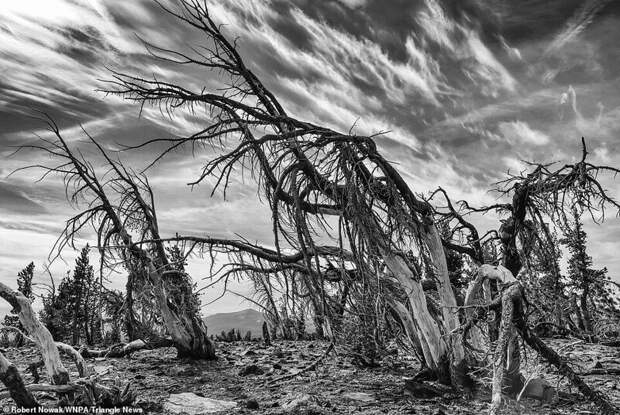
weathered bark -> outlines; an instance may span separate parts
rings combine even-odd
[[[76,350],[71,346],[61,342],[56,342],[56,345],[60,351],[70,356],[73,360],[76,365],[78,371],[79,377],[84,378],[90,376],[91,372],[82,355]]]
[[[388,299],[389,305],[398,317],[402,324],[408,339],[410,340],[416,352],[421,360],[422,366],[426,368],[426,363],[423,358],[424,354],[421,342],[418,336],[419,327],[416,327],[411,314],[404,304],[395,299]]]
[[[415,279],[415,276],[403,258],[390,252],[385,252],[382,256],[390,272],[394,276],[404,289],[407,295],[412,317],[417,329],[417,334],[423,353],[425,361],[431,370],[437,374],[438,379],[443,382],[450,382],[449,362],[450,362],[448,346],[442,336],[439,326],[428,310],[426,298],[420,282]]]
[[[445,254],[440,235],[434,223],[427,219],[422,228],[422,233],[426,244],[428,248],[435,273],[443,323],[445,327],[445,331],[449,334],[450,353],[453,367],[461,367],[465,359],[464,349],[459,337],[455,334],[450,334],[457,330],[460,325],[458,314],[458,306],[451,283]]]
[[[490,412],[492,414],[497,414],[500,408],[505,381],[505,370],[508,365],[507,359],[510,358],[509,346],[511,342],[512,323],[514,311],[514,302],[516,297],[520,297],[520,291],[518,283],[506,288],[506,290],[502,295],[502,309],[499,336],[493,358],[492,402]]]
[[[10,396],[18,407],[27,408],[34,408],[39,406],[39,405],[32,393],[27,389],[20,374],[15,366],[9,361],[5,357],[1,352],[0,354],[0,380],[7,388]]]
[[[140,249],[140,253],[143,258],[147,269],[148,277],[152,284],[155,297],[155,303],[159,311],[166,329],[172,340],[180,358],[186,357],[198,359],[205,359],[209,360],[216,359],[215,351],[215,347],[207,335],[207,330],[202,321],[197,315],[191,315],[183,311],[177,312],[170,307],[162,276],[162,272],[163,266],[155,266],[156,262],[149,252]],[[167,260],[162,247],[157,255],[160,260],[156,263],[167,264]],[[131,239],[127,237],[128,242]]]
[[[51,382],[58,385],[65,384],[69,382],[69,374],[60,359],[60,354],[52,336],[45,326],[38,320],[31,306],[30,300],[20,293],[13,290],[4,284],[0,282],[0,297],[4,298],[13,307],[13,311],[17,314],[22,325],[26,331],[30,334],[40,350],[44,360],[46,369],[51,378]]]
[[[142,350],[151,350],[163,347],[171,347],[175,345],[171,339],[162,339],[148,343],[140,339],[141,340],[136,340],[126,344],[124,343],[114,345],[106,349],[99,349],[101,350],[82,348],[79,352],[80,355],[85,358],[94,357],[108,357],[112,358],[129,356],[133,353]]]

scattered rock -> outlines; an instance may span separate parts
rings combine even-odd
[[[254,410],[259,409],[259,403],[254,399],[250,399],[245,402],[245,406],[246,408]]]
[[[260,367],[254,364],[253,364],[246,366],[239,371],[239,376],[258,375],[260,375],[264,374],[264,370]]]
[[[363,392],[348,392],[343,394],[343,396],[348,399],[356,401],[365,402],[372,402],[376,401],[376,400],[373,394],[371,394]]]
[[[437,397],[444,395],[445,391],[429,383],[412,379],[406,379],[405,382],[405,386],[404,390],[405,394],[409,395],[415,398],[429,399]]]
[[[282,365],[279,363],[274,363],[273,366],[274,369],[282,369]]]
[[[286,403],[282,404],[282,409],[288,412],[293,412],[303,407],[308,406],[311,402],[311,396],[307,394],[301,394],[293,399]]]
[[[98,375],[102,375],[107,373],[111,371],[114,367],[111,365],[93,365],[93,369],[96,373]]]
[[[239,355],[244,356],[250,356],[258,354],[252,349],[250,348],[247,348]]]
[[[179,394],[171,394],[170,396],[164,405],[164,409],[174,414],[183,414],[194,415],[211,414],[236,408],[237,402],[211,399],[212,398],[201,397],[193,393],[181,393]]]

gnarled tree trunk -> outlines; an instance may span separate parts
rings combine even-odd
[[[390,252],[384,252],[382,257],[389,270],[405,290],[411,310],[411,316],[415,324],[416,336],[419,341],[425,361],[431,371],[437,374],[438,379],[446,383],[450,383],[450,355],[448,346],[443,337],[439,325],[428,310],[426,298],[421,284],[407,264],[405,260],[400,256]]]
[[[62,385],[68,383],[69,379],[69,374],[60,359],[60,355],[56,344],[52,336],[45,326],[38,320],[31,306],[30,300],[19,292],[13,290],[4,284],[0,282],[0,297],[4,298],[13,307],[13,311],[16,312],[22,325],[27,332],[34,340],[41,352],[47,372],[51,378],[52,384]]]

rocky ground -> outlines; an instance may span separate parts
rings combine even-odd
[[[475,395],[459,395],[448,391],[436,397],[431,391],[421,398],[419,391],[406,387],[406,380],[416,373],[418,366],[416,361],[397,354],[386,357],[379,368],[358,368],[336,349],[314,369],[295,377],[277,380],[284,376],[295,374],[310,364],[323,354],[328,345],[321,342],[279,342],[267,348],[256,341],[218,344],[220,359],[212,362],[200,362],[176,359],[174,349],[165,349],[137,352],[129,358],[109,359],[88,359],[103,383],[119,381],[131,383],[138,396],[135,406],[150,414],[178,413],[181,407],[188,413],[207,413],[211,409],[223,414],[482,414],[489,408],[489,393],[479,392]],[[580,372],[597,372],[586,377],[588,382],[611,396],[616,405],[620,405],[620,376],[604,374],[606,370],[620,369],[620,348],[584,344],[574,339],[548,340]],[[559,378],[530,352],[526,357],[526,371],[542,376],[560,391],[559,400],[552,405],[528,399],[507,402],[505,413],[534,414],[595,414],[597,410]],[[39,359],[34,348],[6,349],[6,357],[18,366],[28,384],[34,380],[25,370],[28,364]],[[55,397],[37,392],[40,403],[54,407]],[[10,405],[10,399],[3,399],[0,405]]]

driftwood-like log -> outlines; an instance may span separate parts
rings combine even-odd
[[[21,293],[12,289],[3,283],[0,283],[0,296],[4,299],[13,307],[13,311],[18,315],[19,320],[24,328],[34,340],[42,355],[47,372],[51,378],[52,383],[59,385],[68,383],[69,379],[69,373],[62,363],[58,349],[51,334],[43,324],[38,319],[32,308],[30,300]]]
[[[159,339],[155,341],[149,342],[139,339],[126,344],[124,343],[114,345],[106,349],[97,350],[82,348],[79,352],[82,358],[97,357],[108,357],[112,358],[129,356],[133,353],[142,350],[151,350],[164,347],[173,347],[175,344],[172,339]]]
[[[55,342],[58,350],[68,355],[72,358],[76,365],[78,371],[79,377],[84,378],[90,376],[91,372],[90,368],[86,363],[82,355],[75,349],[71,346],[61,342]]]
[[[5,357],[1,352],[0,355],[0,380],[7,388],[6,397],[11,397],[19,407],[28,408],[34,408],[39,406],[36,400],[29,389],[27,389],[20,374],[15,366],[9,361]]]
[[[79,352],[70,345],[60,342],[55,342],[56,345],[59,351],[71,357],[75,363],[80,377],[84,378],[92,374],[84,359]],[[35,383],[38,383],[40,379],[37,369],[46,365],[43,359],[41,361],[29,364],[27,371],[30,371],[35,379]],[[22,337],[24,341],[29,342],[35,345],[37,344],[35,340],[28,336],[16,327],[4,327],[18,332]]]

